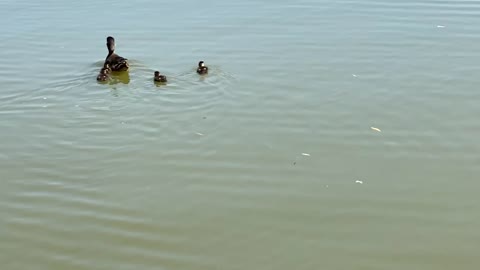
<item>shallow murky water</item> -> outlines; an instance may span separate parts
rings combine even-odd
[[[1,1],[0,6],[0,86],[0,260],[4,269],[183,269],[474,269],[478,266],[480,245],[478,196],[480,165],[479,79],[480,1],[286,1],[186,1],[173,3],[144,0],[135,2],[49,1]],[[132,70],[111,84],[97,84],[95,77],[106,55],[105,38],[110,34],[117,39],[117,53],[131,60]],[[151,81],[154,69],[168,75],[169,84],[158,86]],[[210,75],[201,78],[194,72],[197,61],[204,60],[210,68]]]

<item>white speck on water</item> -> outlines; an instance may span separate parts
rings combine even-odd
[[[46,98],[48,97],[43,97],[44,100],[48,99]]]
[[[310,154],[306,153],[302,153],[303,156],[312,156]]]
[[[199,136],[204,136],[204,134],[198,132],[194,133]]]
[[[437,28],[445,28],[447,26],[441,25],[437,25]]]
[[[355,183],[359,184],[363,184],[363,181],[359,180],[356,180]]]
[[[359,77],[355,74],[352,74],[353,77]]]
[[[372,130],[379,132],[381,132],[381,130],[380,129],[375,127],[371,127]]]

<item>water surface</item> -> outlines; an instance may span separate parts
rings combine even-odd
[[[22,1],[0,2],[0,85],[0,260],[5,270],[36,269],[139,269],[391,269],[478,269],[480,244],[478,198],[480,163],[479,81],[480,1],[411,1],[368,0],[354,1],[196,1],[162,2],[143,0],[130,3],[115,1]],[[100,85],[94,80],[106,55],[105,38],[109,35],[116,37],[118,54],[131,59],[132,69],[122,82]],[[158,87],[152,83],[153,70],[159,70],[169,77],[169,84]],[[204,60],[212,72],[203,78],[194,73],[197,61]]]

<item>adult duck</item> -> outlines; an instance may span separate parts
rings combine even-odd
[[[106,74],[110,74],[112,70],[111,71],[110,65],[106,62],[105,61],[104,65],[100,71],[101,74],[104,70],[106,73]]]
[[[115,53],[115,40],[113,37],[109,36],[108,38],[107,36],[107,41],[106,45],[108,50],[108,54],[105,60],[105,64],[109,65],[112,71],[126,71],[129,69],[129,65],[126,58],[124,58],[120,56]]]

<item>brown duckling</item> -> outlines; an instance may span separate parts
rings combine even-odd
[[[106,45],[108,49],[108,54],[105,60],[105,64],[109,64],[110,67],[112,71],[126,71],[129,69],[129,65],[126,58],[124,58],[120,56],[115,53],[115,40],[113,37],[109,36],[108,38],[107,36],[107,41]]]
[[[201,75],[207,74],[208,72],[208,68],[209,67],[205,66],[204,61],[200,61],[198,64],[197,73]]]
[[[167,82],[167,79],[165,75],[161,75],[159,71],[155,71],[154,74],[154,81],[157,82],[163,82],[163,83]]]
[[[101,81],[104,82],[108,80],[109,79],[109,75],[108,74],[107,69],[104,69],[102,68],[99,73],[97,77],[97,81]]]

